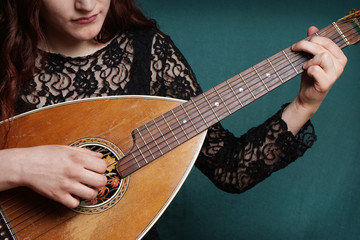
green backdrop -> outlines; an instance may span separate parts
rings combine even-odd
[[[335,85],[312,120],[316,128],[319,141],[300,159],[243,194],[228,194],[216,188],[198,169],[194,168],[177,196],[158,222],[158,229],[163,240],[191,239],[360,239],[360,174],[359,136],[360,132],[360,102],[358,98],[360,87],[360,46],[352,46],[344,49],[349,61],[344,73]],[[285,48],[305,37],[308,26],[315,25],[321,28],[342,17],[353,8],[360,8],[360,1],[350,0],[336,1],[332,0],[310,1],[222,0],[140,0],[140,6],[146,15],[157,20],[162,30],[171,36],[192,67],[203,89],[206,90]],[[222,122],[223,126],[239,136],[253,126],[261,123],[279,109],[283,103],[292,101],[298,90],[300,77],[297,77],[290,82],[270,93]]]

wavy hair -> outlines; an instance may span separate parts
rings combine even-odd
[[[14,115],[15,111],[15,103],[21,91],[22,86],[28,85],[33,77],[36,59],[38,51],[38,43],[44,39],[44,35],[42,29],[40,10],[41,10],[41,0],[1,0],[0,9],[0,109],[1,119],[4,120]],[[146,18],[144,14],[135,6],[134,0],[111,0],[110,7],[102,28],[95,40],[105,44],[118,33],[134,29],[149,28],[157,28],[157,24],[154,20]]]

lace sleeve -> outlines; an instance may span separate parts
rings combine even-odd
[[[225,191],[233,193],[239,193],[247,190],[266,178],[273,172],[283,168],[304,154],[305,151],[312,146],[316,138],[313,126],[310,121],[306,123],[296,136],[287,130],[287,124],[280,118],[285,105],[282,109],[262,124],[249,130],[247,133],[238,138],[228,131],[223,128],[220,123],[216,124],[210,128],[199,156],[195,165],[218,187]],[[151,84],[151,94],[161,96],[172,97],[187,100],[201,93],[201,90],[189,65],[178,49],[175,46],[169,37],[160,34],[156,34],[153,40],[153,57],[151,63],[152,79]]]

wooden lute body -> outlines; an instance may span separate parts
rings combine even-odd
[[[132,239],[140,238],[160,216],[178,191],[193,165],[205,134],[204,132],[175,149],[165,156],[134,173],[129,177],[125,194],[114,206],[102,212],[97,213],[103,206],[95,207],[83,213],[78,213],[37,195],[26,189],[15,189],[1,193],[0,197],[1,207],[7,219],[11,219],[10,223],[17,239]],[[103,99],[99,98],[56,105],[52,107],[20,116],[13,122],[7,147],[29,147],[46,143],[67,145],[78,139],[93,137],[105,139],[114,143],[125,153],[129,151],[129,144],[120,144],[119,139],[126,143],[132,142],[131,130],[144,124],[159,115],[179,105],[182,101],[151,97],[114,97]],[[4,136],[4,128],[1,128],[1,136]]]
[[[0,145],[4,148],[29,147],[38,145],[61,144],[78,146],[104,153],[104,160],[110,163],[106,174],[109,183],[100,191],[95,201],[82,201],[79,207],[72,210],[41,197],[27,189],[14,189],[0,193],[0,240],[9,239],[141,239],[164,211],[176,194],[192,167],[199,151],[208,128],[226,117],[242,108],[303,72],[302,65],[311,57],[306,54],[293,52],[289,47],[285,49],[200,95],[186,102],[178,100],[155,97],[135,96],[125,96],[89,99],[63,103],[26,113],[15,117],[10,121],[0,122]],[[341,48],[358,43],[360,39],[359,11],[354,12],[319,31],[316,35],[330,38]]]

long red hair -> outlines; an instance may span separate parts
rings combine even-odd
[[[14,115],[14,106],[23,85],[29,84],[34,74],[35,60],[37,56],[38,44],[43,38],[40,13],[41,5],[41,0],[1,0],[0,9],[0,105],[0,112],[2,121]],[[121,32],[133,29],[148,28],[158,28],[154,20],[146,18],[142,12],[136,7],[133,0],[111,0],[109,11],[102,28],[95,40],[104,43],[110,40],[117,34]]]

